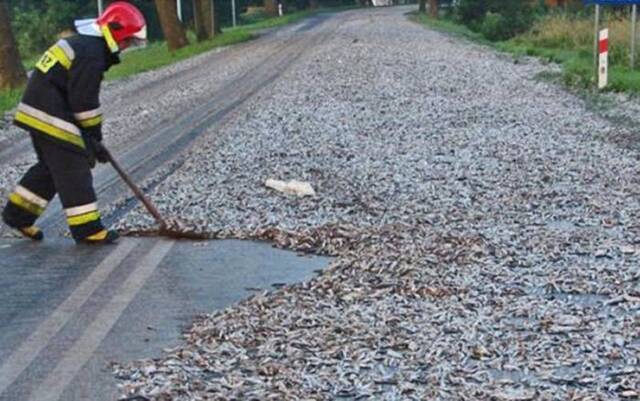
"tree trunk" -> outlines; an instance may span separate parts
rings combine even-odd
[[[22,86],[26,81],[26,74],[23,66],[21,60],[11,28],[9,14],[5,0],[0,0],[0,89],[13,89]]]
[[[264,6],[266,14],[270,16],[277,16],[279,15],[278,10],[278,5],[277,0],[264,0]]]
[[[206,19],[204,16],[203,9],[202,0],[193,0],[194,24],[194,26],[196,37],[199,42],[208,39],[208,36],[206,30]]]
[[[196,30],[196,34],[198,41],[201,41],[209,39],[215,36],[218,32],[216,28],[217,24],[215,20],[214,4],[213,0],[194,0],[194,10]]]
[[[177,16],[177,5],[175,1],[169,0],[155,0],[155,4],[162,29],[170,51],[174,51],[188,45],[186,33]]]
[[[419,13],[426,14],[426,0],[419,0]]]
[[[309,0],[309,8],[312,9],[317,9],[319,5],[319,4],[318,0]]]
[[[430,16],[433,18],[438,18],[438,0],[429,0],[429,6]]]

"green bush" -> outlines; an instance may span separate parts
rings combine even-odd
[[[482,34],[488,39],[493,41],[506,40],[528,30],[532,25],[534,21],[534,13],[529,0],[460,0],[457,5],[455,13],[457,20],[466,25],[471,29]]]
[[[11,19],[13,30],[16,36],[21,54],[25,58],[37,57],[45,50],[55,42],[59,34],[67,30],[73,30],[73,22],[77,19],[97,17],[97,2],[84,0],[8,0],[12,12]],[[159,40],[163,37],[157,16],[154,3],[148,0],[129,0],[141,10],[147,19],[149,40]],[[184,13],[187,18],[191,18],[192,12],[190,6],[191,2],[184,2]],[[104,1],[105,5],[110,1]]]
[[[13,10],[12,24],[19,46],[20,51],[23,57],[32,57],[39,54],[50,45],[55,42],[58,36],[62,31],[73,28],[73,23],[74,19],[86,14],[91,8],[76,2],[71,2],[60,0],[47,0],[37,3],[31,2],[25,5],[21,4],[15,4]]]
[[[485,16],[480,26],[479,30],[482,35],[488,39],[493,41],[497,41],[507,39],[510,37],[508,32],[507,22],[503,16],[499,13],[494,13],[488,12]]]
[[[460,0],[456,5],[454,13],[458,21],[471,28],[472,29],[479,27],[487,11],[487,0]]]

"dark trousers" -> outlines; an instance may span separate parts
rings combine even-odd
[[[86,154],[64,148],[54,142],[41,137],[39,133],[31,133],[32,142],[38,159],[37,163],[31,167],[20,181],[14,192],[10,196],[9,200],[2,214],[5,223],[15,228],[30,227],[44,211],[48,203],[58,193],[65,212],[72,236],[77,240],[93,235],[104,229],[96,203],[96,196],[93,186],[93,180],[90,163]]]

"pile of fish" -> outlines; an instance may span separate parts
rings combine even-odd
[[[285,249],[336,256],[334,262],[317,279],[260,294],[227,309],[200,317],[184,335],[184,344],[152,359],[113,365],[124,397],[158,400],[561,400],[639,399],[640,395],[640,211],[637,154],[614,139],[633,134],[633,128],[621,126],[590,110],[584,100],[536,76],[556,69],[530,60],[520,60],[417,26],[396,9],[357,12],[326,41],[311,50],[279,80],[259,94],[232,123],[212,131],[192,149],[183,166],[156,188],[153,197],[162,210],[196,224],[195,229],[217,238],[266,239]],[[317,195],[305,198],[274,192],[262,184],[269,177],[310,182]],[[151,223],[140,208],[121,221],[120,228],[142,229]]]
[[[150,360],[121,361],[113,366],[124,399],[139,400],[631,400],[640,398],[640,185],[636,150],[629,147],[636,127],[595,111],[585,100],[537,77],[557,70],[530,60],[520,60],[422,27],[406,19],[405,8],[356,12],[253,100],[224,127],[214,127],[192,147],[183,164],[152,191],[153,199],[163,211],[193,225],[192,230],[216,238],[265,239],[285,249],[335,256],[333,264],[314,280],[255,295],[225,310],[199,317],[185,334],[183,344]],[[264,187],[270,177],[311,183],[316,195],[304,197],[284,194]],[[119,229],[145,230],[154,223],[138,208],[120,220]],[[299,33],[313,36],[322,28]]]

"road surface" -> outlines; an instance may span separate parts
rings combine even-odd
[[[176,345],[182,330],[190,325],[195,316],[225,307],[251,295],[289,283],[307,280],[327,265],[328,259],[277,250],[267,243],[234,241],[198,242],[178,241],[156,238],[123,238],[117,246],[99,248],[75,246],[67,236],[60,204],[55,200],[39,223],[48,236],[42,245],[15,239],[3,228],[4,239],[0,239],[0,285],[4,289],[0,295],[0,400],[114,400],[119,395],[108,363],[114,361],[153,357],[165,348]],[[204,55],[158,72],[135,78],[130,82],[107,85],[105,105],[107,118],[111,116],[116,120],[112,128],[121,126],[125,131],[108,139],[125,168],[140,183],[149,175],[165,169],[168,174],[180,165],[182,154],[204,130],[224,124],[231,114],[240,112],[244,103],[265,88],[306,50],[330,32],[321,26],[331,15],[320,15],[290,27],[268,33],[254,41]],[[101,204],[108,205],[124,199],[119,205],[110,206],[104,220],[111,224],[136,205],[114,172],[104,165],[96,170],[95,181]],[[30,142],[16,135],[16,143],[0,150],[0,166],[16,169],[2,177],[11,183],[32,159]],[[189,91],[186,96],[180,92],[204,80],[211,81],[211,65],[233,70],[211,88]],[[153,108],[158,99],[165,100],[161,114]],[[139,119],[141,111],[157,114],[147,120]]]

